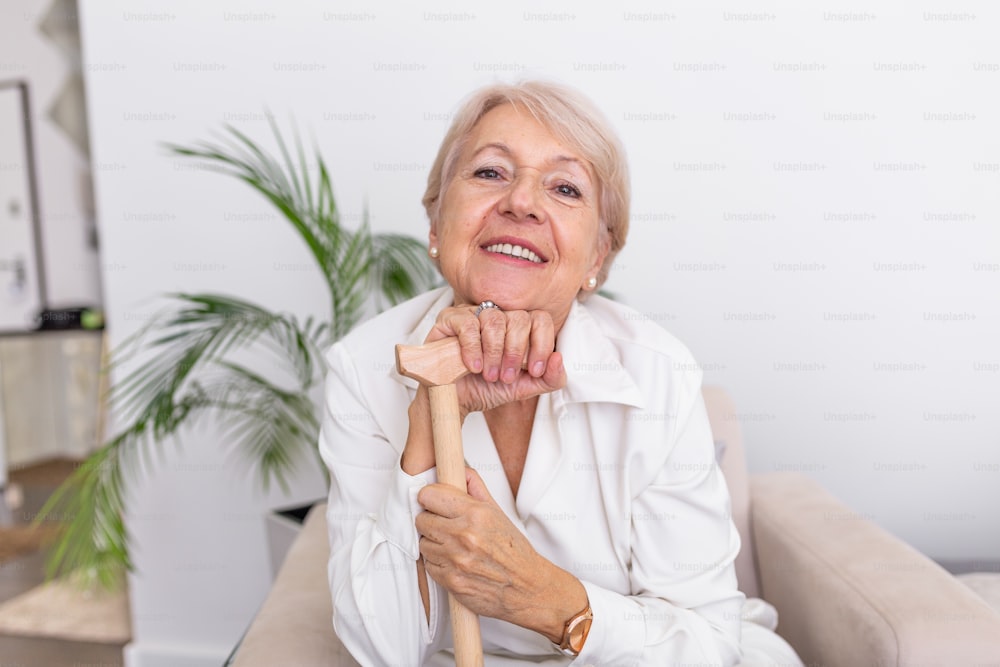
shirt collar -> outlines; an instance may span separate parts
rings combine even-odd
[[[556,348],[563,356],[567,377],[567,383],[564,389],[554,394],[556,404],[599,402],[619,403],[639,408],[645,407],[643,397],[631,374],[623,366],[617,351],[585,304],[574,300],[566,320],[559,334]],[[432,302],[425,315],[402,342],[407,345],[421,345],[432,328],[439,312],[453,303],[454,299],[452,288],[444,287],[437,299]],[[418,384],[414,379],[400,375],[393,365],[389,372],[391,378],[415,390]]]
[[[584,303],[574,300],[569,314],[558,336],[557,349],[563,356],[567,377],[567,385],[562,391],[564,403],[611,402],[640,408],[644,407],[644,400],[633,377],[623,365],[618,351],[607,336],[593,314]]]

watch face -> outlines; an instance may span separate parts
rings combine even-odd
[[[570,630],[569,645],[572,650],[578,654],[582,649],[591,626],[592,622],[590,618],[584,618]]]

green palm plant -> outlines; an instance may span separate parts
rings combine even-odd
[[[198,160],[204,167],[242,180],[276,206],[306,244],[329,290],[331,320],[321,323],[271,311],[242,299],[213,293],[169,295],[170,304],[114,353],[112,366],[129,362],[136,367],[111,389],[110,400],[125,427],[90,456],[52,496],[38,518],[69,518],[46,564],[49,577],[70,573],[106,587],[115,587],[130,566],[128,533],[122,518],[130,485],[154,464],[151,455],[183,427],[204,416],[219,419],[228,434],[227,440],[256,469],[265,490],[272,481],[287,489],[287,476],[303,458],[313,458],[325,473],[318,451],[319,407],[310,396],[325,374],[321,351],[356,325],[374,300],[376,309],[400,302],[434,285],[436,275],[420,241],[403,235],[372,233],[366,212],[358,229],[348,230],[341,223],[327,167],[317,151],[311,165],[297,134],[293,152],[272,120],[271,125],[280,157],[267,152],[240,131],[228,126],[220,141],[166,146],[173,155]],[[264,354],[285,371],[280,381],[268,378],[239,360],[260,358]]]

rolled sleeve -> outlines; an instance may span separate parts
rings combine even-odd
[[[388,542],[403,551],[414,561],[419,558],[419,537],[415,525],[416,516],[424,510],[417,499],[420,490],[425,486],[436,482],[436,467],[414,476],[408,475],[397,464],[397,469],[382,505],[376,518],[376,524]]]
[[[631,598],[604,589],[588,582],[583,581],[594,617],[588,637],[580,654],[571,664],[575,667],[584,667],[592,665],[612,665],[624,667],[634,665],[639,665],[645,644],[645,620],[641,607]]]

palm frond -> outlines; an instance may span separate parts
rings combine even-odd
[[[160,437],[170,434],[175,428],[175,398],[192,375],[206,364],[223,358],[235,349],[247,348],[264,338],[264,349],[271,347],[278,362],[289,365],[300,386],[307,387],[322,374],[319,346],[292,317],[274,313],[238,298],[215,294],[174,294],[173,299],[179,303],[179,309],[161,318],[156,324],[157,336],[147,343],[148,361],[123,379],[112,389],[111,400],[126,421],[134,421],[143,416],[155,424],[153,435]]]
[[[224,408],[220,415],[229,442],[244,461],[257,468],[257,476],[266,491],[271,479],[275,480],[284,491],[288,490],[287,480],[297,464],[305,458],[319,459],[318,448],[319,422],[315,407],[308,394],[300,390],[283,390],[266,379],[243,366],[229,362],[220,362],[205,387],[206,393],[214,397],[216,407]]]
[[[143,456],[148,446],[161,441],[152,432],[150,420],[140,420],[94,452],[53,494],[36,516],[35,523],[51,520],[62,522],[62,534],[45,562],[47,578],[71,574],[80,582],[87,585],[95,584],[112,591],[123,583],[125,571],[133,569],[128,547],[129,537],[124,521],[128,488],[139,479],[150,466]],[[177,413],[189,417],[195,412],[207,408],[210,402],[203,395],[191,394],[179,399]]]
[[[361,318],[370,286],[370,272],[372,253],[372,237],[367,227],[362,225],[356,232],[344,234],[341,245],[337,248],[338,266],[338,279],[332,287],[334,311],[331,325],[334,338],[338,339],[347,333]]]
[[[336,234],[331,234],[331,230],[339,230],[340,226],[335,207],[317,207],[316,203],[304,195],[302,181],[310,178],[307,167],[301,180],[295,171],[283,139],[276,126],[271,127],[285,157],[287,172],[279,161],[238,130],[230,126],[225,127],[228,133],[219,143],[200,142],[188,147],[167,143],[167,148],[176,155],[200,159],[209,168],[242,180],[268,199],[292,225],[304,241],[326,280],[330,282],[336,266],[335,252]],[[321,170],[321,187],[325,172]]]
[[[381,234],[374,237],[372,277],[376,294],[385,300],[380,305],[396,305],[434,284],[437,274],[427,258],[425,245],[412,237],[396,234]]]
[[[157,465],[152,457],[164,442],[203,415],[219,418],[234,452],[250,465],[265,488],[274,480],[284,489],[296,464],[310,457],[327,473],[318,453],[319,411],[310,394],[325,372],[321,351],[357,325],[374,295],[376,309],[411,297],[433,285],[436,275],[420,242],[397,234],[372,234],[365,206],[362,224],[354,231],[342,227],[328,167],[317,150],[312,153],[315,169],[296,131],[292,143],[286,142],[269,114],[279,157],[275,157],[238,129],[226,125],[221,139],[185,145],[167,144],[172,154],[197,160],[208,169],[243,181],[277,208],[307,246],[330,292],[330,322],[276,313],[239,298],[217,294],[173,294],[167,307],[115,351],[111,367],[131,367],[109,394],[111,402],[126,427],[91,456],[50,499],[38,518],[71,518],[48,562],[48,574],[83,572],[84,579],[112,588],[131,565],[128,535],[123,518],[130,488]],[[270,367],[287,375],[280,383],[237,361],[263,354],[271,359]]]

